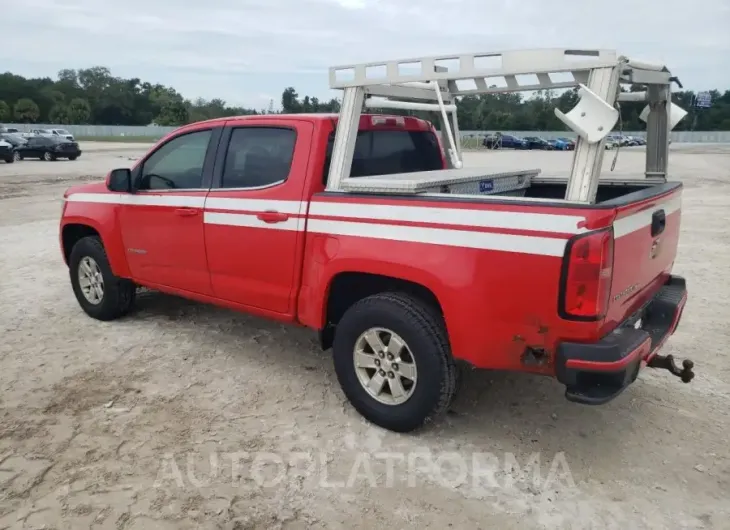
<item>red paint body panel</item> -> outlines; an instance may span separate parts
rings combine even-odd
[[[119,205],[111,204],[98,204],[65,202],[61,219],[59,232],[62,238],[64,228],[70,225],[78,225],[91,227],[99,234],[104,245],[113,272],[119,277],[128,278],[132,277],[127,260],[125,248],[121,236],[120,225],[118,221]],[[73,187],[67,191],[65,197],[71,192],[78,193],[109,193],[104,183],[96,182]]]
[[[582,231],[630,225],[641,212],[653,212],[661,202],[678,198],[682,188],[663,196],[611,208],[584,208],[540,203],[443,200],[337,194],[324,194],[323,169],[328,138],[336,122],[336,116],[280,115],[215,120],[184,127],[171,135],[209,125],[232,126],[280,125],[296,129],[297,139],[291,171],[284,183],[258,189],[217,189],[173,193],[178,197],[199,197],[205,204],[183,213],[175,207],[77,202],[67,202],[61,224],[85,224],[100,232],[115,274],[166,292],[283,321],[294,321],[314,329],[324,328],[330,286],[338,274],[350,272],[376,274],[414,282],[432,291],[442,308],[454,356],[481,367],[553,374],[552,355],[561,341],[594,343],[611,331],[656,293],[672,267],[679,236],[680,208],[668,213],[659,252],[653,260],[649,255],[654,241],[646,225],[615,238],[610,304],[605,319],[577,322],[560,317],[558,304],[564,260],[561,252],[506,251],[423,241],[391,240],[387,230],[438,231],[533,238],[538,243],[554,250]],[[469,215],[486,214],[569,217],[577,220],[563,232],[539,226],[502,228],[447,222],[442,218],[455,209]],[[431,213],[429,220],[367,219],[347,214],[348,208],[390,207],[397,213],[413,206]],[[331,221],[358,226],[360,235],[329,233],[315,227]],[[522,360],[527,347],[547,353],[547,363],[528,365]],[[102,183],[75,187],[67,193],[111,194]],[[337,206],[345,213],[335,217],[311,212],[321,205]],[[406,117],[404,127],[409,130],[430,130],[429,123]],[[378,128],[371,126],[368,115],[361,117],[361,128]],[[618,296],[635,285],[630,295]],[[222,219],[237,219],[226,224]]]
[[[614,243],[615,253],[618,258],[614,260],[611,294],[611,303],[602,328],[604,334],[615,328],[626,316],[635,312],[655,294],[667,280],[671,272],[679,242],[681,211],[678,209],[666,216],[666,224],[662,234],[652,238],[650,226],[644,226],[627,234],[616,238]],[[679,200],[680,190],[623,208],[618,208],[615,222],[619,222],[631,215],[654,212],[672,199]],[[656,257],[651,256],[652,247],[655,241],[658,242]],[[617,300],[615,298],[631,287],[633,291]]]
[[[549,277],[559,278],[561,259],[547,256],[531,256],[525,263],[525,268],[514,266],[515,255],[509,253],[353,237],[337,237],[308,234],[304,264],[303,282],[311,295],[300,300],[300,319],[306,325],[319,328],[323,323],[329,286],[336,275],[343,272],[365,272],[403,279],[425,286],[434,293],[442,306],[454,356],[478,366],[500,369],[520,369],[522,352],[527,344],[546,347],[559,338],[549,330],[561,331],[555,325],[558,282],[543,281]],[[540,274],[530,274],[527,270],[541,270]]]
[[[182,207],[123,205],[119,207],[118,217],[123,241],[132,278],[142,282],[153,283],[187,291],[210,295],[213,294],[206,256],[206,249],[203,226],[203,207]],[[179,197],[198,197],[203,200],[208,192],[178,192]]]
[[[205,233],[207,255],[214,295],[219,298],[266,310],[293,316],[302,260],[304,233],[300,230],[279,228],[305,222],[304,213],[285,211],[275,207],[266,209],[277,214],[278,219],[272,219],[254,211],[236,211],[237,215],[245,216],[240,221],[248,226],[230,226],[205,223]],[[209,199],[246,199],[276,201],[301,202],[314,129],[312,124],[304,121],[261,119],[246,120],[246,125],[285,125],[296,129],[297,139],[289,178],[282,184],[262,189],[240,190],[210,190]],[[206,206],[206,212],[225,213],[225,209]]]

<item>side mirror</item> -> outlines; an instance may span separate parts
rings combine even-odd
[[[131,170],[127,168],[121,168],[112,170],[107,180],[107,187],[109,191],[131,193],[132,191],[132,179]]]

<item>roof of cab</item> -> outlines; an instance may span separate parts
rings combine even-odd
[[[195,122],[181,126],[180,129],[197,128],[202,125],[207,124],[222,125],[228,121],[241,122],[251,120],[259,120],[304,119],[311,121],[337,121],[340,115],[336,113],[290,113],[288,114],[263,114],[249,115],[231,116],[216,118]],[[416,125],[417,128],[426,129],[430,127],[430,122],[413,116],[402,116],[376,113],[368,114],[363,113],[361,116],[361,122],[375,116],[386,118],[404,118],[411,126]]]

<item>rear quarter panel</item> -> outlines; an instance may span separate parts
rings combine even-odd
[[[328,288],[333,278],[340,272],[364,272],[384,275],[419,283],[434,292],[442,308],[454,356],[480,367],[499,369],[518,369],[549,373],[551,366],[523,366],[522,356],[527,346],[552,350],[556,341],[567,335],[589,340],[597,338],[598,325],[565,321],[558,316],[557,304],[563,253],[568,239],[575,234],[610,223],[611,213],[603,210],[561,208],[530,205],[507,205],[497,203],[358,197],[322,192],[314,196],[309,208],[299,313],[302,323],[317,328],[324,324]]]

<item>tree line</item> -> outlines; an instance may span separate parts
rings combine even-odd
[[[279,102],[280,110],[275,110],[273,99],[266,108],[259,109],[230,106],[222,99],[186,99],[173,88],[132,78],[115,77],[107,67],[96,66],[84,69],[65,69],[58,72],[57,78],[27,78],[7,72],[0,75],[0,122],[111,125],[151,125],[175,126],[206,119],[238,115],[285,113],[338,112],[341,104],[337,99],[323,100],[306,95],[301,97],[293,87],[284,88]],[[555,117],[553,110],[556,106],[565,112],[575,105],[578,98],[576,90],[557,92],[539,91],[528,98],[519,93],[489,94],[459,97],[457,103],[460,130],[564,130],[566,126]],[[712,106],[707,109],[694,108],[696,94],[691,91],[673,92],[674,102],[691,113],[674,130],[730,130],[730,91],[711,90]],[[643,130],[646,125],[638,118],[644,103],[621,103],[621,120],[617,126],[627,131]],[[388,110],[389,113],[420,115],[424,113]]]

